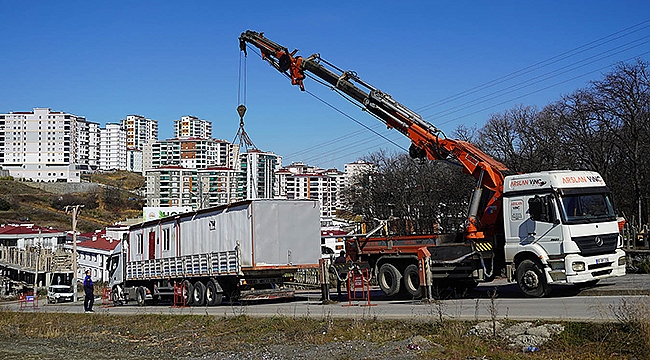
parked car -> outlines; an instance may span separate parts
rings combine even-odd
[[[52,285],[48,287],[47,297],[48,303],[55,303],[69,301],[73,301],[73,291],[69,285]]]

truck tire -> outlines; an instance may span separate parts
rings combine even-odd
[[[549,287],[544,274],[539,265],[534,261],[526,259],[521,262],[517,268],[516,273],[516,277],[519,288],[527,297],[536,297],[540,298],[549,294]]]
[[[113,305],[122,305],[123,303],[122,299],[120,299],[118,289],[116,285],[111,291],[111,299],[113,303]]]
[[[193,286],[189,280],[183,280],[183,285],[185,289],[183,296],[185,300],[185,305],[188,306],[193,305],[193,295],[192,297],[194,287]]]
[[[195,306],[201,306],[205,305],[205,286],[201,281],[197,281],[194,285],[192,293],[192,305]]]
[[[143,306],[145,305],[145,296],[146,292],[144,287],[141,286],[137,288],[136,293],[136,301],[137,305],[142,307]]]
[[[401,284],[401,280],[402,276],[397,268],[393,265],[389,263],[385,263],[379,268],[378,278],[378,282],[381,289],[387,296],[392,296],[398,294],[400,290]]]
[[[216,306],[221,304],[223,298],[223,294],[217,290],[217,285],[213,282],[215,281],[209,280],[206,286],[205,297],[205,301],[208,306]]]
[[[406,267],[403,274],[403,279],[404,287],[408,294],[415,298],[420,298],[422,295],[422,290],[420,285],[419,270],[417,265],[411,264]]]

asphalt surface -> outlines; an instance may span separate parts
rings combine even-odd
[[[630,274],[623,277],[604,280],[595,286],[587,289],[580,289],[570,286],[556,286],[549,297],[540,299],[523,297],[516,283],[509,283],[503,278],[488,284],[483,284],[468,293],[460,295],[451,293],[441,294],[444,299],[429,301],[406,299],[388,299],[377,288],[371,291],[370,300],[350,301],[345,298],[340,301],[322,302],[318,291],[300,291],[292,301],[224,304],[214,307],[191,307],[177,308],[167,304],[139,307],[132,303],[119,306],[103,306],[100,298],[95,301],[95,314],[127,315],[140,314],[183,314],[225,316],[276,316],[328,318],[403,319],[417,319],[425,321],[437,321],[441,319],[483,320],[490,319],[573,321],[603,322],[620,320],[621,312],[629,312],[634,309],[650,310],[650,275],[638,275]],[[17,302],[0,304],[0,308],[12,311],[42,311],[68,313],[83,313],[83,303],[47,304],[42,300],[37,309],[29,308],[20,310]],[[332,297],[336,299],[335,290]]]

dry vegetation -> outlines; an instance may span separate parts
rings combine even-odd
[[[326,315],[319,319],[285,317],[257,318],[244,315],[225,316],[169,315],[134,315],[128,316],[97,314],[69,314],[0,312],[0,336],[5,344],[12,344],[0,348],[0,356],[8,357],[61,358],[81,357],[88,358],[222,358],[241,359],[254,358],[277,359],[287,358],[316,359],[388,358],[397,359],[423,358],[428,359],[523,359],[533,357],[543,359],[647,359],[650,349],[649,317],[628,319],[624,316],[617,323],[564,323],[566,330],[555,337],[534,354],[522,353],[521,349],[511,348],[502,340],[466,335],[474,323],[452,320],[432,321],[387,321],[374,319],[344,320],[331,318]],[[638,309],[621,307],[613,310],[632,316],[638,316]]]
[[[144,178],[136,174],[124,172],[116,172],[93,175],[93,180],[100,183],[117,184],[117,187],[109,186],[103,186],[89,192],[60,195],[32,187],[25,183],[9,180],[0,180],[0,224],[13,223],[33,223],[40,226],[66,230],[71,229],[71,216],[65,212],[65,206],[83,204],[84,208],[79,217],[78,228],[81,232],[93,231],[127,218],[131,218],[141,216],[143,200],[138,196],[129,191],[141,187],[144,183]]]

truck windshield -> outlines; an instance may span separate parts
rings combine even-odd
[[[561,196],[563,222],[570,224],[577,224],[617,220],[616,219],[612,203],[609,193],[600,193],[596,194],[587,194],[565,195]]]

